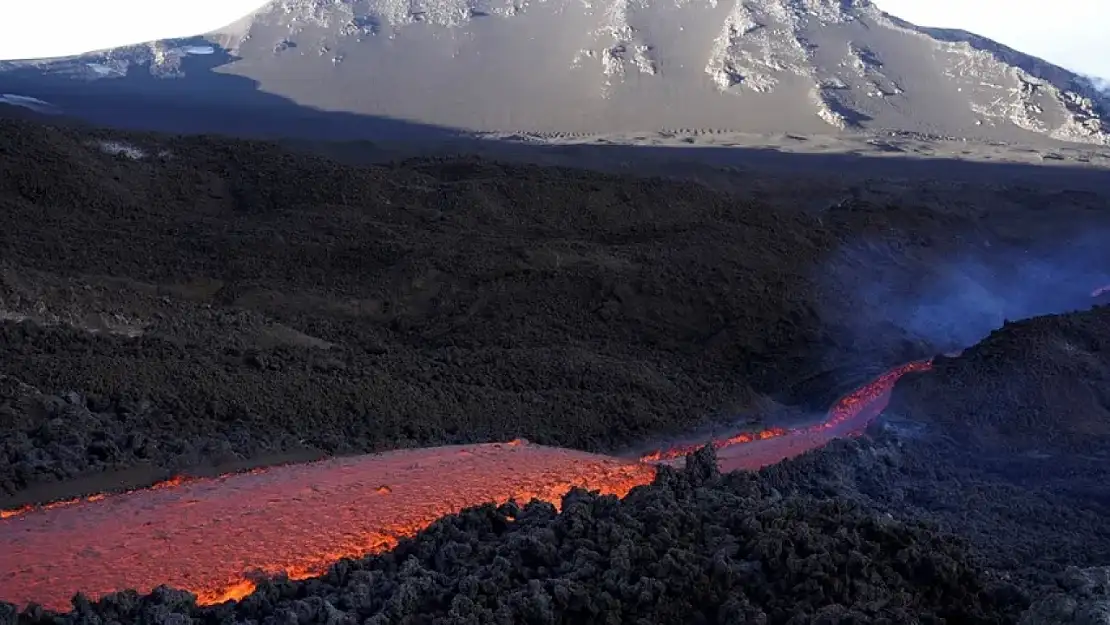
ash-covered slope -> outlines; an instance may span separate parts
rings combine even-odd
[[[893,130],[929,135],[1023,142],[1044,138],[1106,144],[1110,135],[1110,106],[1087,79],[969,33],[919,28],[888,16],[865,0],[676,0],[667,3],[638,0],[414,0],[278,0],[204,40],[165,41],[55,61],[0,64],[0,80],[81,113],[92,108],[100,121],[112,121],[112,108],[97,98],[131,96],[173,98],[173,104],[157,107],[159,116],[186,115],[194,107],[261,106],[290,101],[315,108],[480,131],[573,134],[690,130],[756,133],[823,133]],[[347,123],[343,128],[350,136],[383,133]],[[255,88],[280,98],[247,97]]]

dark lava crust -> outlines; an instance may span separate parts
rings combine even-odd
[[[1036,566],[1030,574],[1072,566],[1110,566],[1110,306],[1100,306],[1084,312],[1039,317],[1007,324],[957,358],[938,360],[933,371],[907,380],[897,388],[887,412],[894,427],[924,428],[904,446],[919,465],[932,461],[934,468],[891,481],[906,493],[902,502],[940,520],[945,527],[973,538],[995,566],[1017,568]]]
[[[888,408],[862,441],[838,441],[823,450],[764,471],[764,476],[784,492],[851,499],[898,519],[931,522],[940,529],[966,538],[989,568],[1034,591],[1055,586],[1068,567],[1107,567],[1110,562],[1110,406],[1110,305],[1079,312],[1039,317],[1007,324],[956,358],[938,358],[932,371],[906,376],[895,388]]]
[[[716,419],[762,418],[765,394],[814,412],[882,368],[930,353],[944,336],[924,337],[899,326],[901,313],[868,305],[859,281],[885,281],[887,289],[925,285],[942,274],[939,263],[959,250],[1035,249],[1041,240],[1106,225],[1105,199],[1091,193],[1002,189],[922,182],[800,180],[736,174],[727,193],[688,182],[462,159],[427,159],[360,168],[282,149],[274,144],[205,137],[178,138],[0,120],[0,471],[0,507],[155,480],[173,473],[411,446],[514,439],[600,451],[689,431]],[[1046,223],[1035,210],[1052,203],[1055,218]]]
[[[932,283],[946,258],[981,244],[1000,266],[1069,230],[1105,226],[1105,197],[1027,189],[980,190],[937,184],[838,186],[833,182],[738,179],[730,193],[681,182],[455,159],[358,168],[255,143],[206,138],[171,138],[0,122],[0,350],[0,491],[12,502],[42,500],[50,483],[81,492],[173,470],[413,445],[525,437],[538,442],[600,450],[678,431],[764,403],[764,393],[825,405],[846,383],[959,342],[941,332],[925,336],[876,311],[859,286],[882,277],[884,294]],[[764,623],[1069,623],[1099,612],[1110,595],[1110,503],[1107,455],[1110,308],[1008,324],[973,348],[897,385],[885,417],[860,440],[842,441],[755,474],[717,476],[705,450],[681,474],[668,470],[623,501],[574,492],[559,515],[547,504],[483,506],[443,519],[388,554],[338,564],[322,579],[268,582],[241,603],[200,609],[181,591],[123,592],[92,603],[79,596],[68,616],[0,605],[0,623]],[[109,156],[97,140],[128,141],[143,157]],[[847,257],[849,270],[830,281],[822,269]],[[1080,302],[1092,283],[1052,291]]]

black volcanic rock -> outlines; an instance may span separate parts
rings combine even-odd
[[[948,183],[850,182],[719,173],[731,191],[689,182],[460,158],[418,159],[376,166],[347,165],[265,143],[210,137],[173,137],[0,120],[0,208],[7,219],[0,235],[0,371],[20,387],[0,434],[0,483],[11,504],[42,497],[38,485],[102,476],[80,488],[103,489],[172,472],[405,447],[518,438],[591,450],[610,450],[724,421],[778,419],[763,396],[800,406],[782,413],[822,412],[835,397],[891,365],[927,354],[952,337],[921,335],[903,323],[902,308],[867,302],[872,284],[944,286],[953,256],[976,254],[981,265],[1015,266],[1013,249],[1068,246],[1075,232],[1105,229],[1102,197],[1091,192],[1021,189],[1021,193]],[[74,437],[46,440],[43,428],[60,416],[38,405],[72,393],[89,399],[64,413]],[[1100,246],[1089,253],[1091,265],[1110,267],[1110,249]],[[1051,236],[1036,210],[1047,204],[1058,215]],[[1066,290],[1041,284],[1047,307]],[[854,201],[827,208],[850,185]],[[843,250],[873,250],[862,258]]]
[[[1110,621],[1110,567],[1098,567],[1083,569],[1072,567],[1062,576],[1059,591],[1037,601],[1022,615],[1019,625],[1093,625]]]
[[[979,449],[999,448],[1020,453],[1031,453],[1108,456],[1110,449],[1110,305],[1084,312],[1042,317],[1009,323],[955,358],[938,358],[931,373],[910,378],[899,385],[890,410],[908,419],[921,421]]]
[[[709,483],[719,478],[721,474],[717,462],[716,452],[711,445],[704,445],[694,452],[687,455],[683,472],[692,483],[699,484]]]
[[[320,577],[303,581],[269,580],[237,604],[200,608],[179,593],[161,588],[144,597],[128,591],[90,602],[80,596],[68,615],[49,615],[35,609],[20,613],[0,603],[0,623],[53,623],[57,624],[214,622],[231,623],[305,622],[394,624],[411,623],[668,623],[962,623],[978,625],[1013,623],[1029,601],[1011,586],[999,583],[978,565],[964,543],[921,526],[882,521],[863,508],[839,502],[779,496],[747,475],[699,485],[696,480],[639,487],[623,501],[575,490],[567,495],[558,514],[550,504],[535,502],[522,507],[482,505],[442,519],[389,553],[360,560],[342,560]]]
[[[785,492],[848,498],[900,520],[925,520],[968,539],[986,564],[1039,595],[1055,593],[1068,580],[1067,566],[1100,567],[1110,563],[1110,469],[1107,464],[1110,412],[1102,398],[1110,389],[1110,351],[1105,337],[1110,336],[1110,307],[1102,306],[1083,311],[1038,317],[1006,325],[955,358],[938,358],[934,370],[905,376],[895,387],[887,410],[863,440],[835,442],[825,449],[765,470],[763,476]]]

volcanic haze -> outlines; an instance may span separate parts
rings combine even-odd
[[[1086,78],[970,33],[917,27],[886,14],[866,0],[678,0],[663,2],[627,0],[276,0],[230,26],[200,38],[154,42],[63,59],[0,63],[0,88],[53,102],[78,115],[93,105],[80,96],[164,98],[163,112],[182,106],[263,106],[258,98],[245,98],[229,85],[245,83],[279,101],[331,112],[359,114],[462,130],[562,138],[601,134],[674,132],[835,134],[841,132],[901,131],[929,136],[1030,143],[1047,138],[1105,145],[1110,143],[1110,102]]]

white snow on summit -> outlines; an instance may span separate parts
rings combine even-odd
[[[1041,138],[1110,145],[1110,102],[1088,79],[967,32],[921,28],[887,15],[866,0],[278,0],[206,38],[236,59],[218,71],[255,80],[261,90],[316,109],[376,115],[476,131],[573,135],[681,130],[754,133],[907,132],[923,135],[1021,142]],[[160,40],[152,44],[80,57],[80,69],[70,62],[40,64],[44,71],[83,72],[88,79],[117,77],[139,64],[161,77],[189,80],[186,59],[204,47]]]
[[[39,113],[56,114],[60,112],[56,106],[43,100],[33,97],[9,93],[0,93],[0,104],[5,104],[25,108]]]

